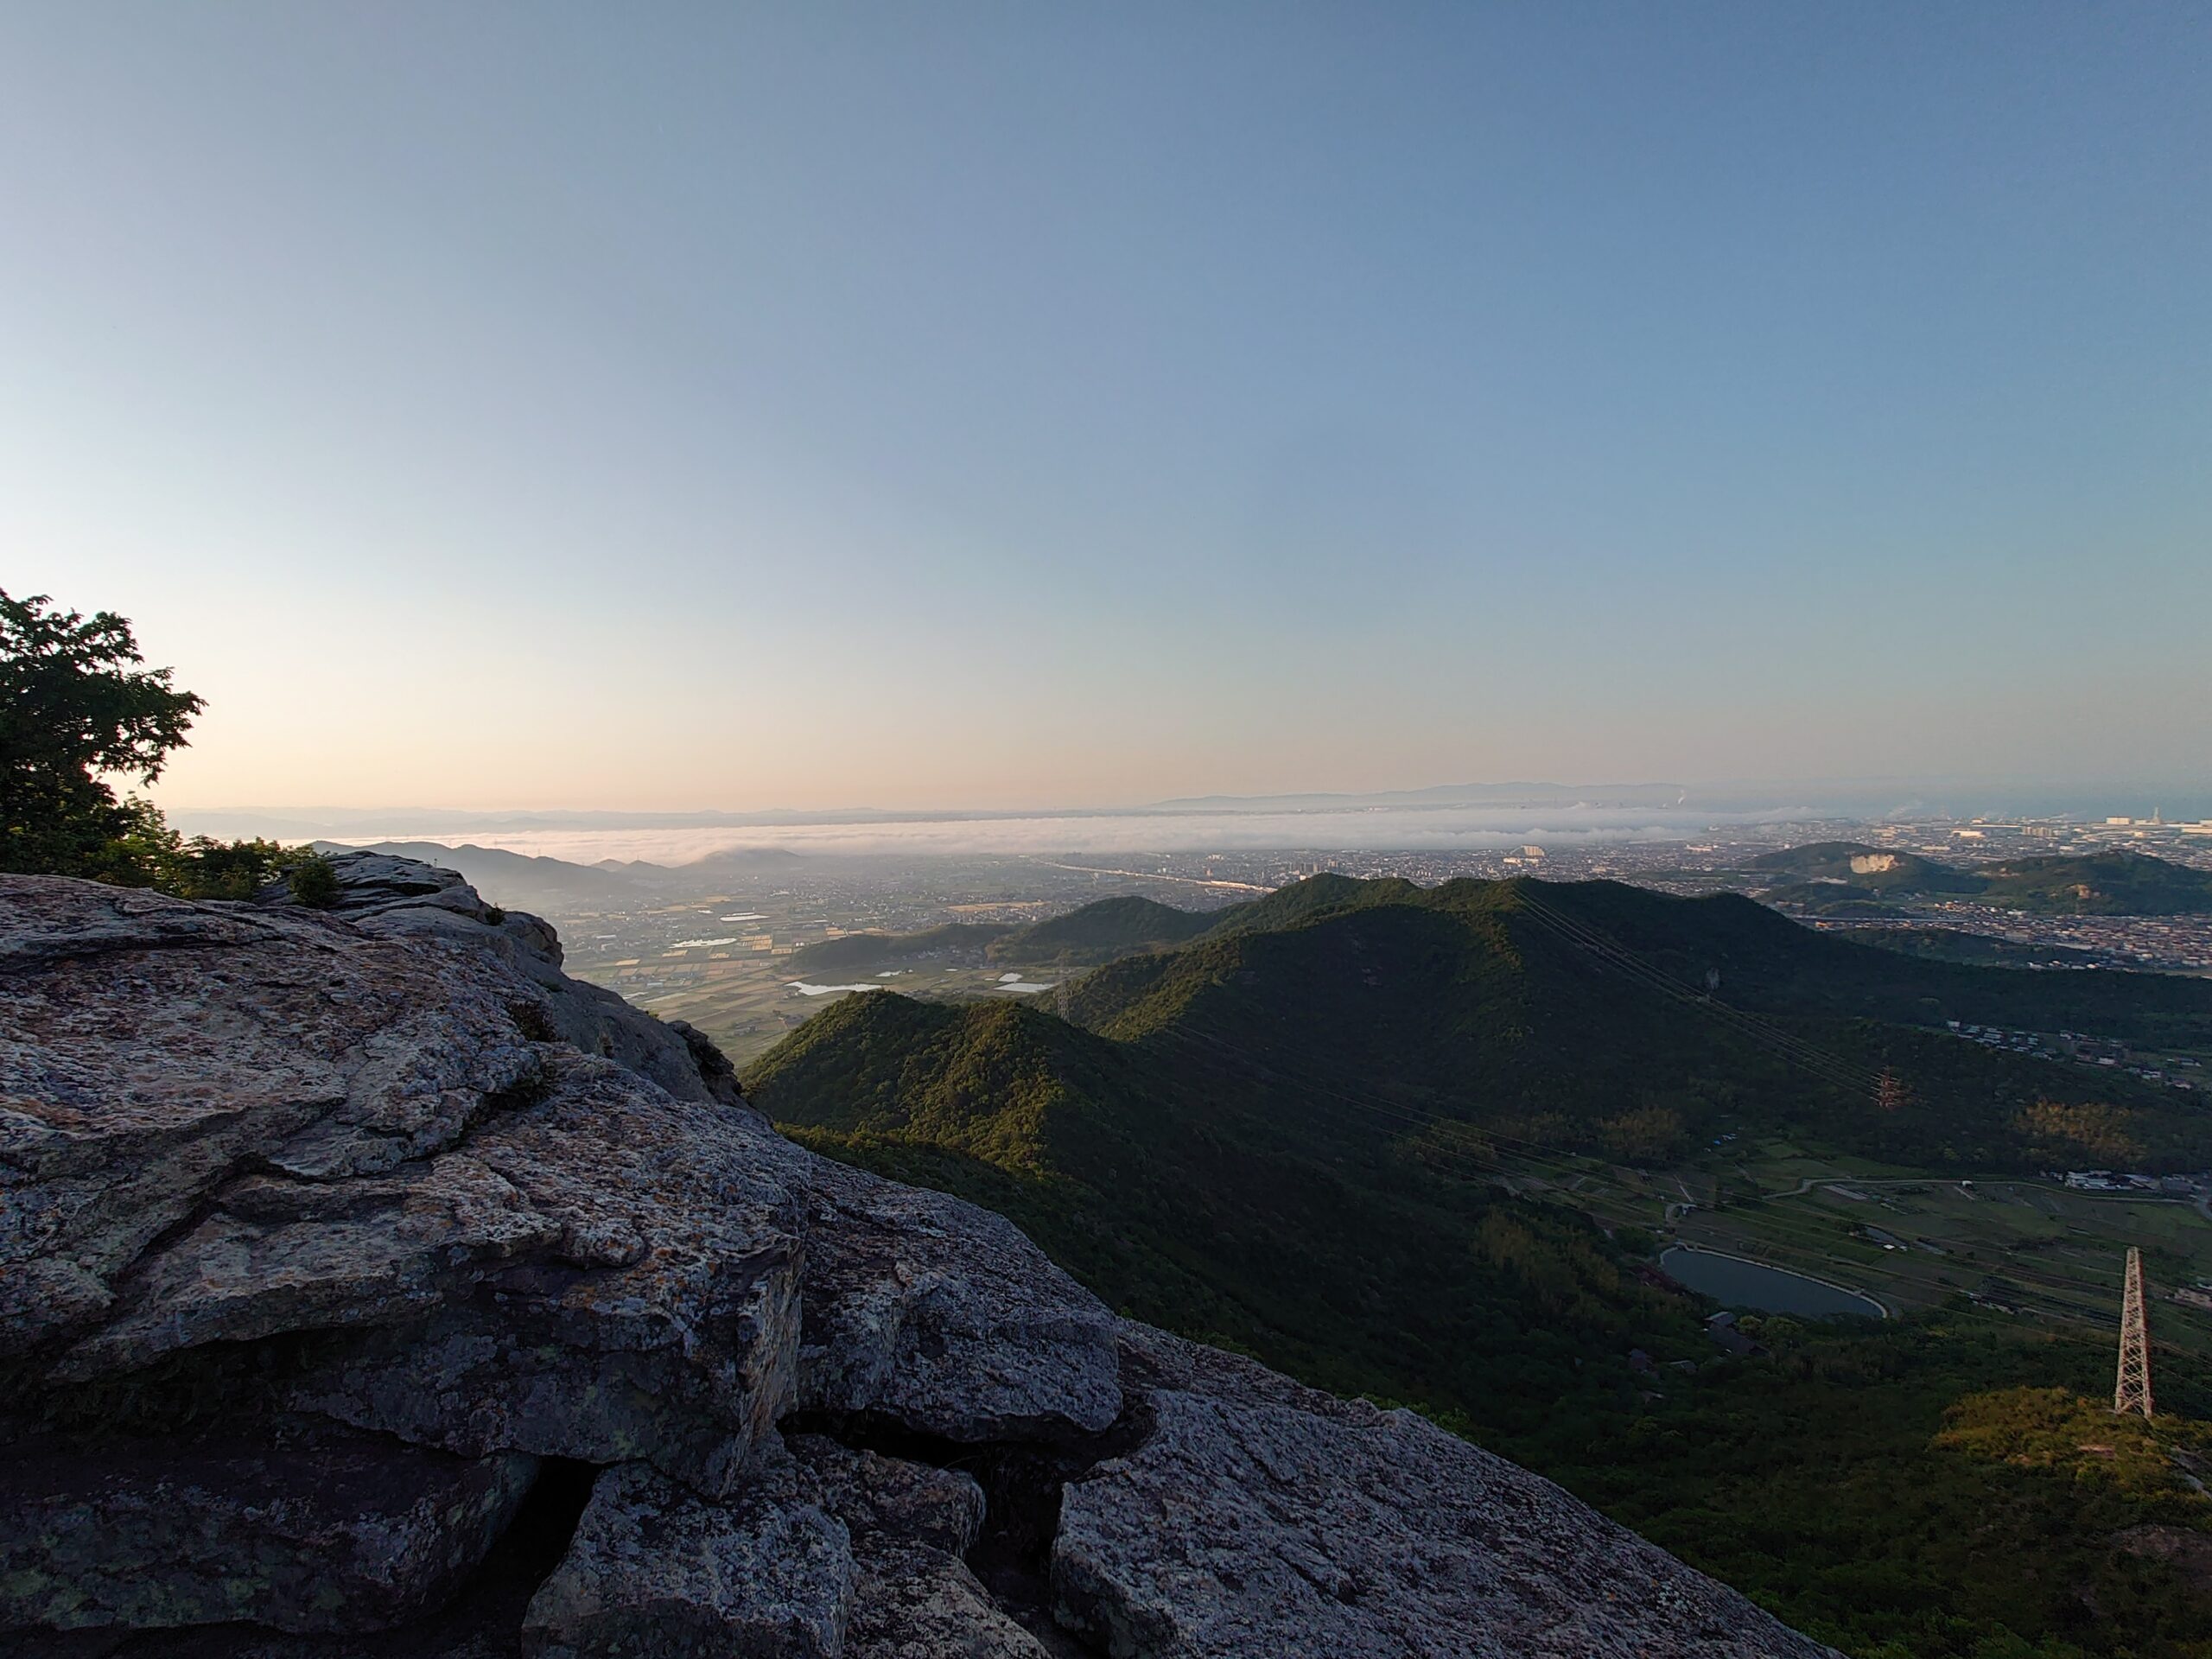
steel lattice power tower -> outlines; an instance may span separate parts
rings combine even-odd
[[[2126,1255],[2118,1370],[2113,1408],[2119,1414],[2139,1410],[2148,1420],[2152,1414],[2153,1408],[2140,1250],[2131,1246]]]

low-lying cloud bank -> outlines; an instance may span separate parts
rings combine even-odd
[[[609,858],[678,866],[736,848],[774,847],[813,855],[1091,855],[1151,852],[1484,849],[1520,844],[1680,840],[1711,832],[1814,816],[1802,808],[1728,815],[1629,808],[1564,809],[1542,813],[1440,809],[1380,808],[1350,811],[1100,815],[878,821],[863,824],[799,824],[775,827],[598,830],[551,829],[457,835],[415,830],[410,838],[460,842],[587,863]]]
[[[2200,789],[1865,780],[1816,785],[1473,785],[1376,794],[1205,798],[1123,809],[1015,811],[781,810],[760,812],[461,811],[443,809],[173,810],[170,820],[188,833],[354,842],[409,840],[461,842],[588,862],[607,858],[679,864],[738,848],[785,848],[799,854],[887,855],[1116,854],[1144,852],[1483,849],[1516,843],[1688,839],[1752,825],[2028,812],[2094,817],[2163,805],[2170,818],[2212,813],[2212,798]]]

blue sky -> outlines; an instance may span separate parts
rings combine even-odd
[[[0,585],[122,612],[213,707],[162,791],[174,805],[408,803],[467,806],[1071,805],[1204,792],[1402,787],[1452,779],[1908,777],[2202,782],[2212,754],[2212,13],[2194,6],[365,5],[26,3],[0,16]]]

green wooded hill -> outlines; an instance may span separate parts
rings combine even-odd
[[[984,924],[950,924],[910,934],[859,933],[804,946],[791,958],[793,969],[804,972],[842,972],[904,963],[951,958],[1013,965],[1090,967],[1118,956],[1179,944],[1210,930],[1222,912],[1191,912],[1132,895],[1103,899],[1027,927]]]
[[[761,1059],[746,1083],[753,1103],[817,1150],[1000,1210],[1111,1304],[1140,1318],[1248,1352],[1325,1388],[1420,1403],[1447,1423],[1555,1477],[1825,1637],[1868,1656],[2063,1656],[2124,1649],[2081,1642],[2075,1588],[2095,1606],[2155,1611],[2140,1656],[2211,1652],[2212,1623],[2166,1568],[2115,1558],[2101,1529],[2170,1517],[2166,1495],[2083,1506],[2078,1485],[1938,1444],[1950,1408],[1991,1388],[2095,1388],[2105,1344],[1998,1331],[1989,1315],[1928,1316],[1855,1335],[1768,1322],[1773,1359],[1713,1364],[1696,1303],[1648,1267],[1650,1242],[1497,1184],[1570,1150],[1652,1165],[1725,1130],[1778,1127],[1812,1142],[1936,1166],[2031,1168],[2075,1157],[2194,1168],[2212,1161],[2212,1133],[2171,1097],[2107,1074],[1986,1051],[1937,1032],[1944,1019],[2202,1042],[2212,1036],[2212,985],[2152,976],[2033,975],[1903,957],[1811,932],[1742,897],[1679,899],[1610,883],[1456,882],[1433,889],[1323,876],[1213,917],[1188,944],[1110,962],[1071,988],[1068,1020],[1031,1004],[926,1004],[883,991],[826,1008]],[[1627,1363],[1637,1350],[1709,1368],[1656,1385]],[[1895,1113],[1873,1105],[1872,1075],[1886,1065],[1906,1079],[1912,1098]],[[2022,1570],[2030,1559],[2073,1577],[2056,1599]]]
[[[1033,1005],[932,1005],[881,991],[827,1008],[760,1059],[747,1085],[760,1109],[821,1148],[975,1197],[1012,1215],[1106,1295],[1177,1328],[1205,1330],[1360,1386],[1450,1402],[1475,1389],[1463,1359],[1491,1359],[1488,1311],[1412,1345],[1404,1334],[1434,1325],[1441,1262],[1468,1268],[1468,1243],[1485,1229],[1540,1227],[1581,1255],[1573,1294],[1611,1319],[1660,1315],[1624,1259],[1580,1220],[1510,1203],[1470,1180],[1503,1163],[1579,1153],[1647,1166],[1668,1164],[1724,1132],[1764,1131],[1912,1166],[1986,1172],[2092,1163],[2174,1170],[2212,1165],[2212,1123],[2183,1096],[2069,1065],[1986,1050],[1942,1031],[1944,1020],[2081,1031],[2146,1043],[2212,1042],[2212,983],[2146,975],[2032,975],[1899,956],[1813,933],[1739,896],[1680,899],[1612,883],[1455,882],[1433,889],[1323,876],[1219,916],[1208,934],[1180,948],[1119,958],[1074,983],[1065,1019]],[[1908,1103],[1886,1112],[1875,1101],[1883,1070],[1905,1081]],[[1481,1307],[1497,1286],[1455,1282],[1455,1308]],[[1407,1278],[1377,1270],[1377,1251],[1410,1265]]]
[[[1974,873],[1988,883],[1980,896],[1983,902],[2041,912],[2094,915],[2212,913],[2212,874],[2142,855],[2114,853],[2089,856],[2026,859],[1979,867]]]
[[[1194,1066],[1169,1049],[1107,1038],[1024,1003],[932,1004],[880,992],[827,1008],[765,1058],[747,1084],[751,1100],[806,1145],[902,1179],[960,1193],[1008,1216],[1107,1300],[1141,1318],[1252,1353],[1338,1391],[1483,1405],[1486,1423],[1526,1430],[1559,1391],[1576,1389],[1575,1356],[1635,1345],[1697,1351],[1697,1329],[1689,1300],[1640,1275],[1630,1252],[1573,1211],[1522,1202],[1476,1179],[1471,1154],[1445,1145],[1425,1147],[1319,1099],[1281,1099],[1268,1072]]]
[[[2079,915],[2164,915],[2212,912],[2212,874],[2151,856],[2126,852],[2024,858],[1967,867],[1953,867],[1918,855],[1839,842],[1814,843],[1759,855],[1747,863],[1745,872],[1771,881],[1763,890],[1766,899],[1838,914],[1878,914],[1862,906],[1911,898],[1960,898],[2034,913]]]
[[[1811,931],[1733,894],[1686,900],[1613,883],[1452,882],[1433,889],[1322,876],[1224,914],[1213,931],[1186,948],[1117,960],[1078,982],[1069,996],[1070,1017],[1092,1032],[1233,1081],[1264,1072],[1266,1093],[1280,1103],[1285,1076],[1380,1100],[1393,1109],[1491,1129],[1519,1143],[1661,1160],[1727,1129],[1775,1128],[1835,1147],[1936,1167],[2034,1168],[2067,1152],[2024,1128],[2020,1115],[2037,1100],[2112,1106],[2134,1129],[2143,1156],[2168,1166],[2202,1167],[2212,1140],[2177,1096],[2046,1061],[1986,1053],[1942,1033],[1945,1021],[2081,1031],[2148,1045],[2201,1045],[2212,1033],[2212,984],[2153,975],[2023,976],[1877,950]],[[1904,1076],[1916,1098],[1910,1111],[1872,1110],[1873,1079],[1886,1067]]]
[[[1923,856],[1847,842],[1808,843],[1762,855],[1750,860],[1746,868],[1791,877],[1804,882],[1842,881],[1872,893],[1895,890],[1917,893],[1969,892],[1977,890],[1969,874]]]
[[[1122,896],[1100,900],[1015,932],[995,945],[994,959],[1046,963],[1064,958],[1084,966],[1120,955],[1183,943],[1211,930],[1220,912],[1190,912],[1138,896]]]
[[[1808,881],[1789,883],[1761,890],[1761,901],[1798,915],[1827,920],[1904,920],[1914,915],[1910,902],[1916,895],[1901,893],[1896,900],[1877,896],[1873,889],[1843,883]]]

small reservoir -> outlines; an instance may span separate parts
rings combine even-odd
[[[1810,1277],[1717,1252],[1676,1244],[1661,1253],[1660,1266],[1670,1276],[1687,1287],[1715,1299],[1730,1309],[1780,1313],[1815,1319],[1840,1317],[1885,1318],[1887,1310],[1872,1299]]]

